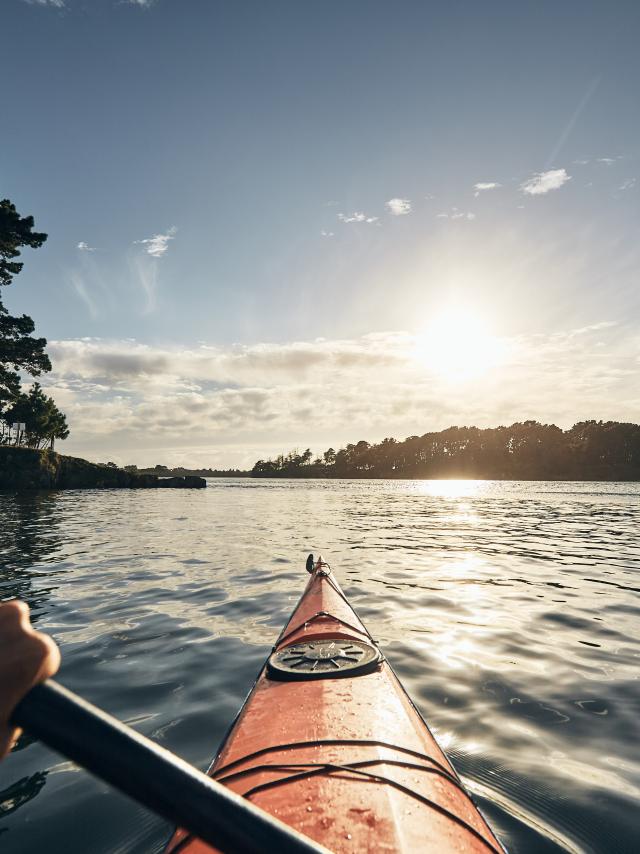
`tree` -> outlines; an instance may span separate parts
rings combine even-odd
[[[46,339],[32,337],[35,326],[33,320],[26,315],[15,317],[9,314],[0,297],[0,412],[18,398],[20,391],[19,371],[24,371],[34,377],[51,370],[51,364],[45,352]],[[48,235],[33,231],[34,217],[20,217],[12,203],[7,199],[0,201],[0,287],[9,285],[22,268],[23,263],[16,260],[20,255],[20,248],[24,246],[39,248],[45,241]]]
[[[326,466],[331,466],[335,464],[336,453],[334,449],[331,447],[325,451],[323,455],[323,461]]]
[[[7,423],[20,422],[25,424],[24,438],[18,436],[17,440],[29,447],[36,448],[44,447],[48,442],[52,449],[56,439],[67,439],[69,432],[64,414],[58,410],[52,398],[44,394],[37,381],[31,388],[28,394],[20,393],[4,416]]]

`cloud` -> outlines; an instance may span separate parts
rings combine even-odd
[[[597,162],[603,164],[607,166],[611,166],[615,164],[617,158],[605,157],[600,157],[602,158],[597,158]]]
[[[188,447],[196,460],[198,448],[217,449],[217,465],[230,465],[242,457],[244,464],[297,446],[321,450],[361,439],[378,441],[388,434],[399,438],[457,424],[492,426],[530,418],[566,426],[586,417],[634,421],[640,402],[637,378],[637,342],[635,334],[609,320],[558,332],[499,339],[505,360],[472,382],[452,384],[415,357],[420,338],[406,332],[377,333],[351,339],[297,341],[236,346],[157,347],[130,340],[78,339],[49,342],[53,371],[41,381],[67,415],[73,435],[64,450],[102,460],[123,457],[125,462],[156,463]],[[309,400],[324,418],[309,418]],[[224,456],[227,445],[234,445],[234,456]],[[259,448],[252,460],[244,457]]]
[[[520,186],[521,191],[530,195],[538,195],[545,194],[561,187],[571,179],[564,168],[560,169],[552,170],[535,174]]]
[[[80,241],[77,245],[77,249],[81,251],[85,251],[92,252],[96,251],[96,248],[90,246],[84,241]]]
[[[95,319],[99,313],[96,303],[90,292],[87,284],[84,278],[77,272],[70,273],[70,281],[75,293],[85,305],[88,310],[91,317]]]
[[[158,0],[124,0],[128,5],[132,5],[137,6],[143,8],[148,8],[154,5]]]
[[[174,225],[164,234],[157,234],[150,238],[134,241],[135,244],[147,245],[146,253],[157,259],[163,257],[167,250],[169,241],[174,239],[177,229]]]
[[[474,185],[474,196],[477,197],[479,196],[481,192],[496,189],[502,186],[499,182],[479,182]]]
[[[158,265],[146,255],[143,256],[130,259],[130,269],[133,276],[140,286],[145,298],[143,313],[148,314],[156,310],[157,304]],[[147,249],[149,255],[155,258],[163,257],[162,256],[166,250],[166,246],[159,255]]]
[[[386,202],[385,206],[393,216],[400,216],[409,214],[412,210],[412,205],[410,199],[392,198]]]
[[[335,233],[331,231],[328,231],[324,229],[322,229],[320,233],[322,237],[331,237],[335,236]]]
[[[451,209],[451,212],[441,212],[436,214],[436,218],[445,219],[457,220],[461,219],[465,219],[471,221],[475,220],[476,214],[470,211],[466,212],[460,211],[455,207]]]
[[[338,213],[337,217],[340,222],[347,223],[365,223],[370,224],[376,222],[380,218],[373,216],[367,216],[365,213],[357,211],[350,215],[346,215],[342,213]]]
[[[30,5],[44,6],[48,6],[56,8],[65,8],[65,4],[64,0],[23,0]]]
[[[637,177],[633,177],[623,182],[618,189],[621,191],[625,191],[631,189],[635,187],[637,182]]]

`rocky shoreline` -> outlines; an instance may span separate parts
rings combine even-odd
[[[140,489],[159,488],[198,489],[207,487],[205,479],[197,476],[176,476],[164,478],[149,474],[139,474],[115,467],[94,463],[78,458],[61,455],[51,450],[39,450],[9,446],[0,446],[0,490],[67,489]]]

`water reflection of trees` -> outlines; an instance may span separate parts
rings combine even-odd
[[[25,600],[35,612],[36,616],[47,599],[50,589],[43,581],[41,565],[54,561],[62,547],[62,538],[60,530],[59,496],[54,493],[31,492],[27,493],[0,494],[0,600],[16,597]],[[39,583],[34,585],[36,575]]]
[[[35,798],[45,785],[48,771],[39,771],[29,776],[22,778],[0,791],[0,819],[3,819],[20,808],[25,804]]]

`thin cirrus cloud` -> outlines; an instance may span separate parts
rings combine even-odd
[[[479,182],[474,185],[474,195],[476,198],[483,192],[499,188],[503,185],[497,182]]]
[[[377,222],[379,218],[375,216],[368,216],[363,212],[357,211],[349,215],[342,213],[338,213],[337,217],[340,222],[347,223],[365,223],[369,224]]]
[[[77,270],[70,274],[70,283],[75,293],[84,304],[91,318],[95,319],[99,316],[99,312],[97,304],[91,293],[86,280]]]
[[[149,238],[134,241],[133,243],[146,246],[146,253],[155,258],[161,258],[167,253],[169,242],[174,239],[177,229],[174,225],[165,234],[157,234]]]
[[[387,201],[385,205],[392,216],[402,216],[411,213],[412,209],[412,202],[408,199],[396,197]]]
[[[47,6],[60,9],[65,8],[65,4],[64,0],[23,0],[29,5],[34,5],[43,7]]]
[[[130,254],[126,261],[131,279],[138,285],[143,301],[141,310],[143,314],[149,314],[157,309],[158,301],[158,288],[159,280],[158,261],[165,256],[171,240],[173,240],[177,231],[176,227],[172,227],[164,233],[159,233],[144,239],[133,241],[133,245],[142,246],[144,251]],[[74,292],[84,304],[90,316],[94,319],[101,315],[105,300],[103,281],[103,265],[97,262],[97,248],[90,245],[85,241],[80,241],[76,245],[81,260],[78,268],[70,274],[70,281]]]
[[[461,211],[456,208],[452,208],[451,212],[441,212],[435,215],[437,219],[445,219],[456,220],[465,219],[469,221],[472,221],[476,219],[476,214],[470,211],[465,212]]]
[[[520,185],[520,188],[523,193],[530,195],[542,195],[559,188],[568,182],[571,178],[564,168],[536,173]]]

